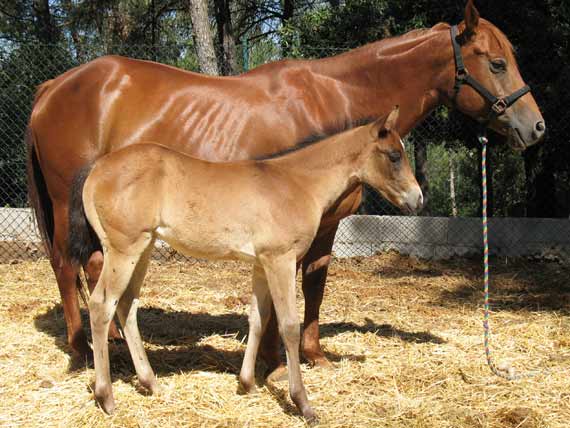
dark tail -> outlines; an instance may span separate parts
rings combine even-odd
[[[47,256],[51,258],[54,230],[54,222],[52,202],[49,196],[43,174],[40,167],[35,145],[35,136],[32,129],[29,125],[25,134],[25,141],[27,153],[26,167],[27,171],[28,193],[29,202],[33,210],[37,223]]]
[[[101,249],[100,243],[98,238],[88,221],[84,209],[82,196],[85,182],[92,168],[93,164],[88,164],[79,170],[74,179],[71,188],[69,212],[69,228],[68,251],[68,256],[72,263],[79,265],[85,265],[93,252]]]

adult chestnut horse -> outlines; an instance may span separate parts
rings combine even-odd
[[[38,90],[27,133],[29,194],[56,277],[63,303],[68,339],[75,351],[84,355],[91,352],[81,324],[77,292],[78,272],[66,257],[70,184],[80,168],[107,153],[141,140],[154,141],[190,155],[212,161],[223,161],[253,158],[282,150],[310,135],[330,131],[339,125],[379,115],[396,104],[402,107],[397,131],[404,136],[438,105],[447,104],[481,121],[486,121],[492,108],[490,100],[471,87],[457,85],[456,62],[449,24],[441,23],[430,29],[413,31],[402,36],[376,42],[334,57],[316,60],[285,60],[261,66],[238,77],[209,77],[154,63],[118,57],[103,57],[71,70],[41,86]],[[500,97],[511,94],[524,86],[509,41],[497,27],[482,18],[470,0],[466,5],[464,22],[459,25],[458,47],[470,75],[491,94]],[[360,202],[362,192],[360,188],[340,198],[324,216],[317,237],[302,262],[305,313],[302,351],[307,359],[317,364],[327,364],[319,343],[318,318],[333,241],[340,219],[355,212]],[[488,126],[508,136],[512,147],[522,149],[539,141],[545,130],[544,121],[532,95],[528,92],[512,106],[491,119]],[[272,322],[265,335],[261,354],[272,369],[279,362],[277,325]],[[102,264],[102,253],[94,253],[84,267],[90,290],[95,286]]]

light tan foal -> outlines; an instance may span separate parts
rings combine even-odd
[[[110,154],[97,161],[91,171],[86,171],[75,181],[70,218],[71,238],[94,242],[87,229],[87,219],[101,242],[105,256],[102,274],[89,301],[96,373],[95,396],[105,411],[110,414],[115,408],[111,385],[107,339],[110,322],[117,311],[140,382],[153,393],[157,391],[157,382],[144,350],[136,319],[138,297],[155,239],[160,238],[183,254],[200,258],[244,260],[253,264],[253,289],[247,346],[239,379],[244,389],[250,392],[255,386],[255,361],[261,337],[267,323],[273,301],[287,356],[290,396],[307,421],[315,418],[302,381],[299,358],[300,329],[295,302],[296,263],[310,247],[324,212],[346,192],[363,182],[373,186],[390,202],[408,211],[414,211],[422,205],[422,194],[412,172],[402,143],[395,129],[398,112],[397,107],[387,117],[291,152],[263,160],[226,163],[212,163],[192,158],[155,144],[136,144]],[[77,261],[83,255],[70,255]]]

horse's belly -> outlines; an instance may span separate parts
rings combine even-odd
[[[231,231],[218,231],[214,233],[209,233],[205,230],[194,233],[182,233],[174,228],[164,227],[159,227],[156,231],[157,236],[183,255],[188,256],[205,259],[239,260],[253,263],[256,258],[255,248],[252,242],[245,237],[232,236]]]

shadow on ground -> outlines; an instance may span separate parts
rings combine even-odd
[[[222,314],[194,313],[182,311],[168,311],[154,307],[144,307],[139,309],[138,316],[144,342],[155,346],[147,347],[147,353],[152,366],[160,376],[195,370],[209,371],[238,374],[243,357],[243,351],[233,351],[218,349],[208,344],[201,343],[202,339],[214,335],[220,335],[244,342],[247,334],[247,318],[244,314],[232,313]],[[373,333],[380,337],[397,339],[413,343],[444,343],[444,340],[427,332],[410,332],[398,329],[388,324],[378,324],[367,318],[366,323],[362,325],[350,322],[332,323],[321,324],[321,337],[331,337],[346,332]],[[43,313],[36,316],[34,322],[36,329],[53,337],[55,345],[69,354],[71,350],[66,341],[65,324],[61,305],[57,304]],[[132,365],[126,344],[121,341],[110,343],[111,359],[114,373],[133,374]],[[328,353],[326,357],[333,361],[347,360],[362,361],[366,358],[360,355]],[[85,368],[86,361],[72,360],[69,371]],[[82,311],[83,325],[89,324],[86,311]]]
[[[508,264],[496,259],[490,268],[490,299],[493,310],[520,311],[560,311],[564,314],[570,313],[570,284],[568,280],[570,273],[570,267],[559,263],[530,261],[519,260]],[[438,297],[434,303],[444,306],[468,305],[474,307],[483,303],[483,279],[482,270],[470,268],[465,269],[465,281],[460,285],[448,290],[441,290]],[[453,263],[452,269],[456,269],[458,263]]]

